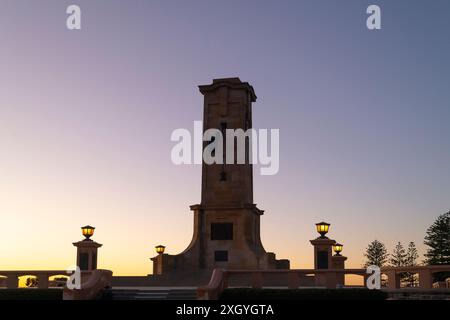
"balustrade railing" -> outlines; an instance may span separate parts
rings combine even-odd
[[[245,276],[250,279],[250,286],[253,288],[263,288],[265,277],[285,275],[286,279],[284,285],[290,289],[300,288],[301,280],[308,276],[313,280],[313,285],[317,287],[324,287],[329,289],[333,289],[345,286],[345,275],[359,275],[364,277],[364,284],[369,274],[366,273],[366,269],[319,269],[275,270],[235,270],[215,269],[212,274],[211,280],[207,286],[199,287],[197,291],[198,299],[206,300],[217,299],[220,295],[228,286],[233,277]],[[391,267],[381,268],[381,274],[387,275],[388,281],[387,289],[400,289],[400,275],[405,272],[418,274],[419,289],[433,289],[433,274],[441,272],[450,272],[450,265],[437,265],[434,266],[396,267]],[[448,279],[446,283],[450,283]]]
[[[70,276],[67,274],[67,270],[9,270],[7,271],[0,271],[0,287],[5,287],[9,289],[18,288],[19,286],[19,278],[25,276],[36,277],[37,281],[37,287],[43,289],[49,288],[51,282],[49,280],[50,277],[59,276]]]
[[[108,270],[102,270],[99,269],[91,271],[82,271],[80,275],[80,288],[70,289],[65,285],[64,287],[63,296],[63,300],[88,300],[98,298],[103,290],[111,286],[112,275],[112,271]],[[51,283],[48,278],[56,276],[70,276],[66,270],[9,270],[7,271],[0,271],[0,287],[5,287],[8,289],[15,289],[19,287],[19,278],[25,276],[36,277],[37,288],[42,289],[48,289]]]

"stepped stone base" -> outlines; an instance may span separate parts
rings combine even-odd
[[[399,289],[395,290],[383,289],[383,291],[387,292],[388,296],[389,296],[388,300],[450,300],[450,289],[441,289],[425,290],[417,288],[407,288],[403,289]]]
[[[136,276],[113,276],[112,281],[112,287],[181,287],[194,287],[203,286],[209,283],[211,276],[211,272],[206,272],[204,273],[200,273],[160,275]]]
[[[113,289],[105,293],[105,300],[196,300],[197,296],[196,289]]]
[[[112,281],[112,288],[129,287],[198,287],[207,285],[211,278],[212,272],[206,271],[202,273],[179,274],[161,275],[135,276],[113,276]],[[266,287],[287,287],[289,282],[288,278],[286,274],[269,274],[264,276],[263,285]],[[233,275],[228,281],[229,287],[251,287],[251,276],[243,274],[241,275]],[[299,281],[299,285],[305,287],[315,286],[314,276],[304,276]]]

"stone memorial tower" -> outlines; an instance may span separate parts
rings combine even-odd
[[[289,260],[276,260],[275,254],[266,252],[261,242],[260,235],[260,219],[264,212],[253,203],[253,176],[252,165],[248,161],[251,148],[250,142],[246,138],[245,151],[245,164],[207,164],[203,161],[202,170],[202,180],[201,203],[190,206],[194,216],[194,228],[192,241],[185,251],[177,255],[161,254],[151,259],[154,265],[154,274],[166,274],[176,272],[198,272],[203,270],[209,272],[215,268],[238,269],[289,269]],[[214,79],[212,84],[198,86],[204,97],[204,112],[203,131],[213,128],[223,131],[224,148],[223,155],[225,163],[226,155],[226,129],[241,129],[245,131],[252,127],[252,104],[257,98],[253,88],[248,82],[243,82],[238,78],[228,78],[224,79]],[[203,148],[210,143],[205,141]],[[234,156],[236,160],[236,142]]]

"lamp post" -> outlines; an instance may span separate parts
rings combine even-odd
[[[325,236],[329,230],[330,224],[322,221],[323,222],[316,223],[316,230],[320,235],[320,237],[310,241],[314,248],[314,253],[315,269],[327,269],[331,268],[332,246],[336,243],[335,240],[330,239]]]
[[[335,252],[336,256],[341,256],[341,254],[339,253],[341,253],[343,249],[343,245],[339,243],[335,243],[333,246],[333,251]]]
[[[83,241],[93,241],[89,238],[94,234],[95,227],[89,226],[91,225],[87,225],[83,227],[81,227],[82,231],[82,235],[86,237],[85,238]]]
[[[333,250],[335,254],[332,258],[332,268],[334,269],[341,270],[345,269],[345,262],[347,259],[347,257],[341,255],[341,253],[343,249],[343,245],[339,243],[335,243],[333,246]],[[341,273],[337,275],[337,285],[341,287],[345,285],[345,273]]]
[[[87,226],[81,227],[82,235],[86,238],[81,241],[79,241],[72,244],[77,248],[77,266],[83,271],[89,271],[97,269],[97,256],[98,248],[102,246],[102,245],[90,239],[93,236],[95,228],[89,225],[85,225]]]
[[[316,228],[317,232],[322,236],[319,238],[325,239],[328,237],[324,236],[328,233],[330,224],[325,222],[318,222],[320,223],[316,223]]]
[[[155,246],[155,251],[156,249],[157,256],[150,258],[150,259],[153,263],[153,274],[156,275],[161,275],[167,266],[169,255],[165,254],[164,255],[165,249],[166,247],[160,244],[160,245]]]
[[[159,246],[155,246],[155,249],[158,254],[163,254],[165,251],[165,246],[161,245],[157,245]]]

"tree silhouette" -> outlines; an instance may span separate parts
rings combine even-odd
[[[377,240],[373,240],[368,246],[364,255],[366,257],[366,261],[363,267],[367,267],[373,265],[380,267],[384,266],[387,261],[388,257],[387,251],[385,245],[381,242]]]
[[[408,266],[417,266],[417,260],[419,256],[414,242],[410,242],[407,249],[405,265]],[[407,285],[411,287],[415,287],[418,282],[418,278],[416,274],[414,273],[407,272],[404,279]]]
[[[427,252],[425,254],[426,258],[424,262],[430,265],[435,265],[450,264],[450,211],[446,213],[439,216],[431,226],[427,229],[424,244],[428,246]],[[434,274],[435,281],[442,281],[449,277],[450,277],[450,273],[445,272]]]
[[[407,255],[405,250],[401,242],[398,242],[394,249],[392,254],[390,255],[391,257],[389,260],[390,265],[394,267],[401,267],[406,265],[406,257]]]
[[[425,254],[426,259],[425,262],[430,265],[450,264],[450,211],[446,213],[439,216],[431,226],[427,229],[424,244],[428,246],[427,252]]]
[[[390,256],[389,262],[391,267],[401,267],[406,266],[407,262],[407,255],[406,251],[401,243],[402,242],[398,242],[394,249],[392,254]],[[400,282],[404,284],[407,280],[408,276],[408,274],[404,272],[399,274],[400,278]]]

